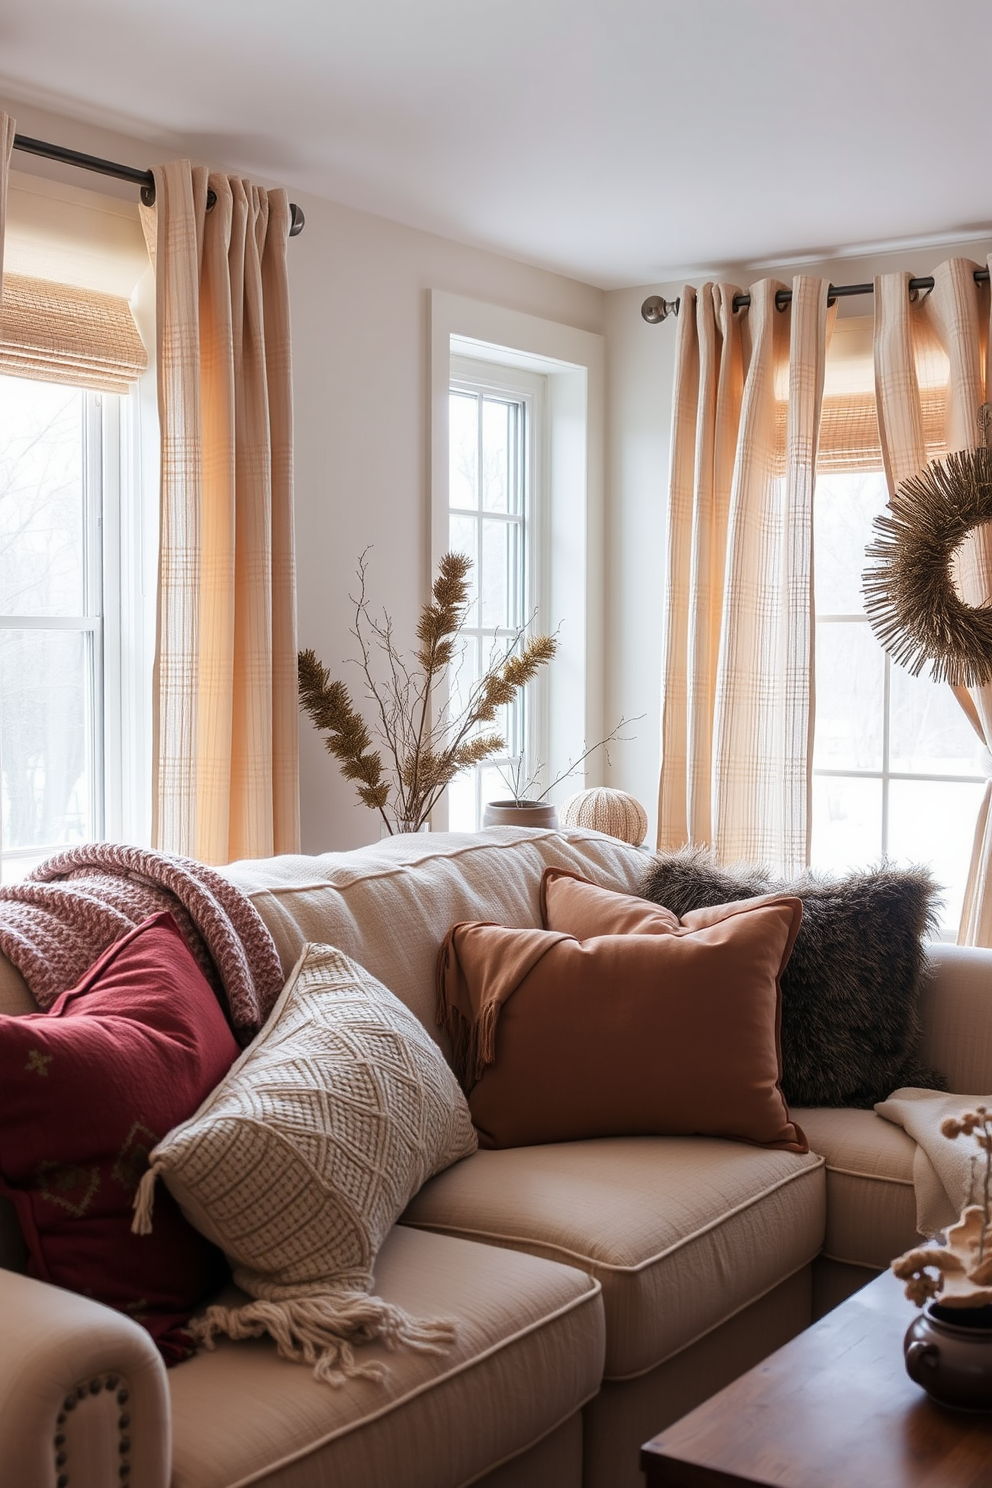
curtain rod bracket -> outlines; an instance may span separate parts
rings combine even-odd
[[[644,320],[650,324],[658,324],[665,320],[669,314],[678,315],[680,307],[680,298],[669,301],[660,296],[654,295],[644,301],[641,308],[641,313]]]

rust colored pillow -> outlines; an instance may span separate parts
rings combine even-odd
[[[483,1147],[506,1147],[616,1135],[711,1135],[799,1152],[809,1150],[803,1131],[790,1118],[780,1086],[779,980],[802,919],[800,901],[787,895],[696,912],[691,925],[657,907],[635,900],[611,907],[621,929],[581,940],[562,929],[509,929],[492,924],[462,923],[450,931],[440,952],[438,1021],[451,1033],[456,1067]],[[637,920],[632,904],[650,913],[652,929]],[[557,883],[549,872],[546,886],[557,905]],[[574,912],[576,895],[561,876]]]

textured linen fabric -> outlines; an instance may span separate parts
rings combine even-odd
[[[158,394],[162,449],[158,624],[155,669],[153,845],[211,863],[299,850],[297,658],[292,500],[293,421],[287,248],[290,220],[288,195],[178,161],[155,167],[155,207],[140,209],[156,274]]]
[[[440,1348],[450,1341],[449,1330],[439,1324],[419,1327],[369,1294],[374,1257],[398,1213],[427,1177],[476,1149],[476,1139],[463,1096],[440,1053],[418,1021],[369,973],[330,946],[308,945],[264,1030],[195,1114],[155,1146],[142,1187],[135,1227],[146,1228],[154,1178],[160,1174],[192,1223],[228,1255],[237,1284],[258,1301],[238,1308],[211,1307],[197,1330],[208,1343],[217,1331],[239,1337],[270,1330],[288,1358],[304,1358],[331,1383],[372,1366],[355,1363],[351,1344],[377,1335],[415,1347]]]
[[[907,271],[875,277],[875,361],[878,422],[889,492],[922,469],[933,452],[927,448],[923,400],[936,384],[944,395],[943,453],[970,449],[979,443],[978,409],[992,394],[989,283],[975,284],[974,273],[980,266],[966,259],[951,259],[936,267],[932,292],[910,299]],[[988,752],[992,744],[992,683],[980,688],[954,687],[955,695],[985,745],[986,770],[989,778],[977,823],[958,939],[961,944],[992,946],[992,767]],[[970,534],[959,550],[955,581],[966,605],[986,605],[992,584],[992,525],[985,523]]]
[[[678,320],[669,497],[658,848],[669,851],[690,842],[713,845],[721,861],[765,860],[785,872],[799,871],[808,859],[811,740],[810,704],[812,495],[828,333],[827,281],[797,275],[787,311],[775,308],[776,280],[764,280],[752,287],[750,309],[734,312],[735,285],[685,286]]]
[[[435,974],[438,949],[452,924],[462,920],[498,919],[503,925],[540,927],[540,879],[546,865],[567,867],[594,881],[633,892],[650,860],[645,852],[584,828],[557,832],[503,827],[472,834],[403,834],[352,852],[234,863],[222,870],[251,900],[272,933],[287,974],[307,941],[332,943],[364,966],[410,1008],[446,1048],[447,1039],[435,1030]]]
[[[132,1203],[150,1150],[172,1128],[191,1114],[237,1059],[238,1047],[214,995],[168,914],[158,914],[109,949],[75,987],[65,992],[48,1012],[0,1018],[0,1185],[14,1204],[28,1249],[30,1275],[88,1296],[126,1313],[148,1329],[168,1362],[183,1358],[194,1345],[185,1327],[192,1312],[228,1276],[221,1256],[183,1217],[167,1194],[152,1238],[131,1233]]]
[[[983,949],[933,942],[926,947],[928,971],[921,988],[920,1016],[922,1026],[921,1057],[946,1073],[949,1089],[953,1091],[988,1089],[992,1076],[992,1028],[989,960]]]
[[[10,162],[16,130],[15,121],[4,112],[0,110],[0,299],[2,299],[3,283],[3,254]]]
[[[169,1374],[175,1447],[172,1488],[222,1488],[250,1482],[287,1488],[323,1488],[328,1483],[375,1488],[401,1481],[405,1488],[460,1488],[497,1463],[527,1449],[572,1416],[598,1389],[602,1371],[604,1330],[601,1290],[583,1271],[528,1256],[399,1227],[390,1232],[375,1263],[375,1290],[394,1306],[415,1315],[448,1314],[458,1327],[451,1351],[442,1358],[403,1350],[391,1353],[379,1340],[365,1346],[369,1358],[389,1368],[380,1385],[356,1378],[331,1391],[279,1357],[271,1341],[219,1342],[215,1352],[200,1355]],[[568,1488],[580,1488],[577,1473]]]
[[[794,1108],[793,1114],[804,1126],[812,1151],[825,1159],[827,1208],[824,1255],[831,1260],[878,1269],[885,1269],[893,1259],[922,1241],[917,1229],[914,1172],[916,1145],[906,1132],[871,1111],[822,1108]]]
[[[943,1121],[992,1102],[990,1094],[938,1094],[925,1090],[908,1088],[894,1091],[886,1101],[878,1103],[875,1108],[878,1115],[902,1127],[917,1144],[914,1160],[914,1182],[917,1206],[917,1230],[924,1236],[933,1239],[957,1220],[966,1204],[980,1200],[980,1176],[984,1159],[976,1142],[966,1137],[948,1139],[941,1130]]]
[[[402,1223],[524,1251],[582,1268],[602,1284],[607,1328],[606,1378],[616,1379],[645,1373],[811,1262],[822,1246],[825,1221],[825,1189],[822,1157],[756,1148],[705,1137],[641,1137],[581,1141],[512,1149],[484,1150],[432,1180],[413,1199],[402,1217]]]
[[[669,927],[657,934],[594,934],[580,941],[570,934],[471,923],[454,926],[440,953],[438,1022],[452,1035],[456,1064],[483,1147],[505,1147],[599,1136],[702,1133],[806,1152],[804,1135],[790,1121],[780,1086],[778,977],[792,947],[802,913],[797,899],[783,898],[699,913],[710,923]],[[621,896],[567,879],[572,890],[612,903]]]

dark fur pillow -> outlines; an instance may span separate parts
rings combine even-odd
[[[919,989],[927,967],[922,937],[935,926],[934,907],[940,893],[926,869],[899,870],[884,866],[832,880],[807,872],[792,883],[776,881],[759,868],[719,866],[709,848],[690,848],[657,858],[642,887],[642,896],[681,916],[689,910],[782,890],[799,896],[803,903],[803,921],[788,965],[781,978],[783,1087],[788,1103],[798,1106],[843,1106],[869,1108],[902,1085],[946,1090],[944,1077],[919,1063]]]

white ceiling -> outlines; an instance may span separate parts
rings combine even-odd
[[[968,236],[992,225],[988,80],[992,14],[985,0],[678,0],[286,0],[0,0],[0,94],[149,139],[166,135],[187,153],[608,287],[655,283],[710,266],[829,257],[839,249]]]

